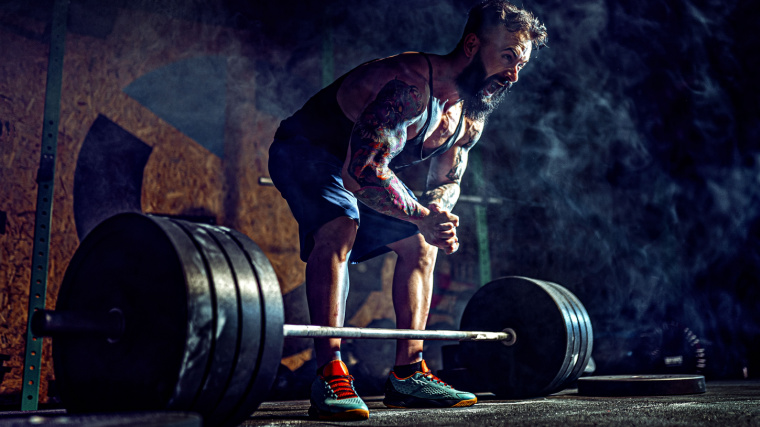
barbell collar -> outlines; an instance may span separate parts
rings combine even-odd
[[[124,333],[125,325],[123,313],[117,307],[108,312],[100,313],[90,313],[42,310],[38,310],[33,314],[31,324],[33,334],[37,336],[82,335],[102,336],[113,342],[118,341]]]
[[[284,324],[283,329],[285,337],[316,338],[347,338],[370,339],[398,339],[431,340],[476,341],[501,341],[505,343],[514,343],[516,336],[511,328],[501,332],[473,331],[427,330],[393,329],[346,327],[332,327],[312,325],[304,325]]]

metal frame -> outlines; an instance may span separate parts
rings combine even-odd
[[[481,287],[492,280],[489,229],[489,225],[487,215],[487,203],[478,203],[473,206],[475,217],[478,257],[478,265]],[[482,199],[485,200],[486,196],[484,195],[486,186],[484,182],[481,154],[480,150],[473,150],[470,155],[470,168],[472,169],[474,186],[479,189]]]
[[[51,28],[51,36],[47,76],[40,164],[37,177],[38,188],[33,247],[31,277],[28,310],[28,320],[22,390],[21,411],[37,410],[38,406],[42,343],[42,339],[32,333],[31,320],[34,312],[45,308],[46,300],[52,215],[58,130],[59,126],[63,63],[69,0],[55,0]]]

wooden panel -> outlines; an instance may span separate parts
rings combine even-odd
[[[63,272],[79,243],[74,223],[73,198],[74,178],[78,156],[88,131],[98,115],[103,115],[152,148],[143,176],[141,203],[143,212],[177,215],[203,215],[215,218],[218,223],[240,230],[254,239],[272,260],[283,287],[292,288],[303,282],[303,265],[297,255],[296,227],[285,203],[274,188],[259,186],[258,177],[267,176],[267,150],[279,119],[256,111],[254,107],[255,80],[246,55],[256,54],[242,49],[250,34],[196,22],[135,10],[120,9],[108,37],[91,37],[69,32],[65,52],[59,142],[50,261],[48,308],[53,308]],[[5,365],[12,369],[0,386],[0,395],[12,395],[20,391],[27,312],[29,274],[36,191],[35,177],[38,165],[48,48],[43,36],[45,22],[17,15],[0,10],[0,39],[4,60],[0,62],[0,152],[0,209],[8,214],[6,231],[0,238],[0,353],[12,356]],[[227,161],[223,160],[180,132],[123,92],[124,87],[143,75],[173,62],[202,55],[222,55],[229,63],[228,106],[225,139]],[[46,402],[47,380],[53,378],[48,342],[43,353],[41,401]]]

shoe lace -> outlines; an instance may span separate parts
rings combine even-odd
[[[349,375],[342,375],[340,376],[336,376],[328,377],[324,378],[330,388],[335,394],[338,399],[342,399],[358,397],[352,385],[353,380],[353,376]]]
[[[446,387],[452,387],[444,381],[439,378],[431,372],[429,371],[427,372],[421,372],[422,376],[427,379],[427,380],[432,382],[436,382]]]

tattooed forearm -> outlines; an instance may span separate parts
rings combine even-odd
[[[445,175],[448,179],[454,182],[460,182],[466,168],[467,160],[467,150],[464,148],[458,148],[455,156],[454,163],[449,172]]]
[[[451,211],[455,205],[460,195],[460,186],[455,183],[448,183],[427,191],[422,195],[422,200],[425,205],[437,204],[446,210]]]
[[[401,219],[418,219],[423,217],[422,206],[406,193],[403,188],[399,191],[392,186],[387,187],[364,187],[354,193],[356,197],[369,206],[381,213]]]
[[[366,204],[382,213],[403,219],[418,218],[422,217],[422,206],[409,195],[403,185],[389,167],[390,160],[402,150],[406,139],[406,128],[410,120],[422,113],[425,106],[422,95],[416,87],[394,79],[381,89],[376,98],[364,111],[355,124],[351,139],[351,156],[348,171],[361,187],[355,195]]]
[[[475,140],[471,139],[468,143],[458,146],[452,147],[451,155],[445,160],[437,161],[434,168],[432,166],[428,176],[428,186],[429,190],[422,196],[423,203],[427,206],[434,203],[450,211],[456,203],[460,194],[460,183],[467,166],[469,149],[475,144]]]

